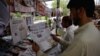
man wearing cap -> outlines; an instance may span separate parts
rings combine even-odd
[[[100,41],[100,35],[98,29],[97,29],[92,21],[93,15],[94,15],[95,5],[94,0],[70,0],[68,6],[67,6],[70,10],[70,14],[72,19],[73,19],[75,25],[79,25],[79,29],[75,32],[75,36],[73,41],[72,42],[64,52],[59,55],[60,56],[100,56],[100,43],[99,45]],[[65,44],[66,46],[66,43]]]
[[[97,29],[92,21],[92,18],[94,14],[95,6],[94,0],[70,0],[68,6],[67,6],[70,10],[70,14],[73,20],[75,25],[79,25],[80,26],[78,30],[75,32],[75,39],[73,41],[64,52],[60,55],[58,56],[100,56],[100,43],[99,45],[100,41],[100,37],[98,29]]]

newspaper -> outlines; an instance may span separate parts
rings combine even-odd
[[[15,44],[19,42],[20,41],[21,41],[27,37],[27,26],[25,20],[23,19],[19,20],[14,19],[10,20],[10,22],[11,32],[13,40],[13,44]]]
[[[48,50],[48,49],[52,48],[53,42],[53,41],[50,35],[50,31],[46,23],[44,22],[36,22],[38,23],[33,23],[35,24],[31,26],[31,36],[33,37],[33,41],[34,41],[39,45],[41,50],[44,51]]]
[[[17,56],[36,56],[36,53],[32,50],[32,46],[29,46],[26,51],[20,51],[19,55]]]

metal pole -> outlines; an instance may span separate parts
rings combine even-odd
[[[59,16],[58,12],[60,4],[60,0],[57,0],[57,6],[56,17],[57,21],[56,22],[56,35],[59,35],[57,34],[58,26],[58,20]]]
[[[60,4],[60,0],[57,0],[57,8],[59,8]]]
[[[35,7],[34,5],[35,9],[34,16],[34,20],[36,20],[37,8],[37,0],[35,0],[34,3]]]

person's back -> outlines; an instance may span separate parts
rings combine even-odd
[[[77,42],[80,42],[80,47],[82,43],[82,48],[84,49],[81,49],[83,54],[85,54],[85,56],[100,56],[100,47],[99,49],[100,45],[99,43],[100,41],[100,35],[98,30],[93,23],[94,22],[91,22],[85,25],[79,29],[78,28],[78,33],[77,31],[75,36],[77,40],[78,38]]]

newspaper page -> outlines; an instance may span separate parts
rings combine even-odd
[[[17,56],[36,56],[36,53],[32,50],[32,46],[31,45],[24,51],[20,51],[19,55]]]
[[[34,25],[32,25],[31,30],[32,28],[31,35],[33,37],[33,41],[35,41],[40,47],[42,51],[45,51],[51,48],[52,48],[53,42],[53,41],[50,35],[50,29],[48,28],[46,23],[44,22],[37,22],[39,23],[34,23]]]
[[[11,33],[13,38],[13,44],[15,44],[20,41],[21,41],[27,37],[27,27],[26,23],[24,19],[22,20],[17,20],[14,19],[10,20]]]

